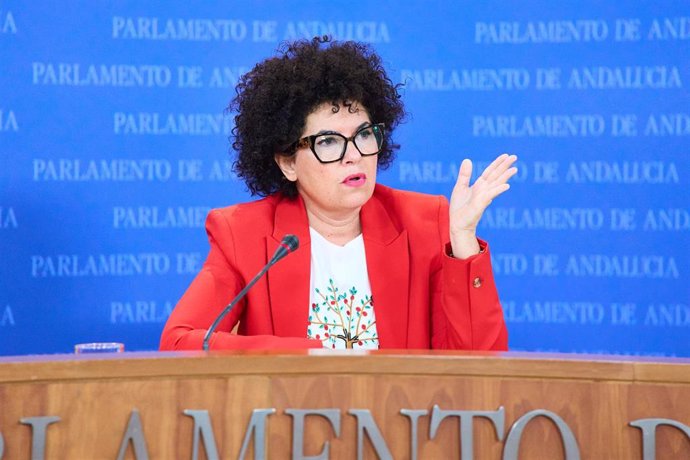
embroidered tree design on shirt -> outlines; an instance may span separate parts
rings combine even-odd
[[[329,284],[323,293],[318,287],[314,290],[321,299],[319,303],[312,303],[309,316],[308,337],[322,341],[326,346],[330,344],[332,348],[336,348],[338,342],[344,343],[345,348],[350,349],[363,346],[365,342],[378,342],[378,337],[374,328],[375,320],[372,321],[373,303],[373,297],[366,295],[361,299],[357,299],[357,288],[352,286],[347,293],[340,293],[333,280],[329,278]]]

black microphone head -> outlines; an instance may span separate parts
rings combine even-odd
[[[269,264],[267,267],[272,265],[289,254],[295,251],[299,246],[299,239],[294,235],[288,234],[283,237],[281,242],[273,256],[269,262]]]
[[[283,238],[281,243],[286,246],[289,250],[289,252],[293,252],[298,249],[299,245],[299,239],[294,235],[290,234],[286,234]]]

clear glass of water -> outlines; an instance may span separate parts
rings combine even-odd
[[[124,352],[124,344],[117,342],[95,342],[91,343],[83,343],[75,345],[75,354],[100,353],[119,353]]]

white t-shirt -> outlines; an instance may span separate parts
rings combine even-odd
[[[361,234],[344,246],[339,246],[328,241],[316,231],[310,228],[311,242],[311,272],[309,322],[307,330],[307,337],[321,340],[325,348],[340,349],[352,348],[357,349],[378,349],[379,345],[374,308],[367,268],[363,238]]]

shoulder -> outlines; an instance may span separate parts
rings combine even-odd
[[[391,224],[399,232],[406,232],[410,243],[411,250],[417,255],[421,253],[433,256],[442,252],[443,244],[448,240],[448,201],[443,195],[432,195],[421,193],[394,189],[377,184],[372,200],[375,204],[369,209],[376,210],[377,217],[370,217],[368,222],[376,222],[378,227],[385,228]],[[385,233],[381,230],[372,229],[375,225],[370,225],[366,231],[376,233]]]
[[[239,237],[243,239],[247,236],[264,236],[272,230],[276,208],[283,198],[279,195],[272,195],[255,201],[242,203],[221,208],[217,208],[210,211],[206,222],[207,232],[211,235],[217,238],[221,235],[230,235],[235,238]]]
[[[254,201],[237,204],[211,210],[210,215],[214,215],[217,218],[221,218],[232,224],[241,224],[249,218],[261,218],[265,216],[271,216],[275,213],[275,209],[278,203],[282,198],[278,195],[270,195],[270,196]]]
[[[373,198],[379,201],[388,212],[392,219],[399,221],[406,227],[408,222],[422,221],[429,220],[438,222],[440,213],[447,213],[448,203],[446,197],[441,195],[433,195],[410,191],[396,189],[382,185],[377,184],[374,193]]]

